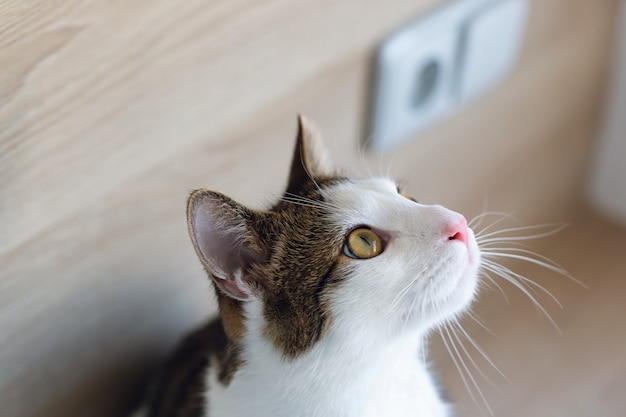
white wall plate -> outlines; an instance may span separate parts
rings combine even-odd
[[[375,64],[375,73],[370,110],[370,122],[366,144],[371,148],[381,151],[394,146],[431,124],[449,115],[460,106],[489,90],[508,73],[513,66],[517,57],[527,16],[527,0],[457,0],[449,3],[391,35],[379,48]]]
[[[610,217],[621,222],[626,225],[626,71],[626,1],[621,1],[620,23],[614,68],[613,71],[614,79],[609,85],[609,101],[607,109],[605,122],[601,134],[602,134],[591,180],[589,193],[593,206]]]

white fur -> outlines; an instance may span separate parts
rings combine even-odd
[[[214,417],[410,417],[444,417],[449,415],[448,406],[440,400],[427,369],[421,358],[420,349],[428,331],[465,308],[473,298],[480,255],[471,231],[467,247],[461,241],[448,241],[445,231],[448,225],[459,220],[459,215],[439,206],[420,205],[398,195],[392,182],[381,178],[341,184],[323,192],[332,215],[328,220],[347,229],[365,224],[390,236],[382,255],[366,260],[350,260],[344,271],[347,279],[330,294],[331,327],[310,350],[293,360],[284,359],[263,335],[264,320],[261,301],[253,297],[245,304],[247,333],[242,354],[244,364],[227,388],[220,384],[213,368],[207,375],[207,416]]]

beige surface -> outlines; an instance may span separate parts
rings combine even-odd
[[[147,371],[179,335],[207,314],[213,303],[186,234],[183,203],[190,189],[208,185],[256,207],[269,201],[284,184],[297,112],[305,113],[322,127],[337,162],[353,171],[392,170],[421,201],[442,203],[470,215],[480,212],[487,194],[490,209],[510,211],[521,208],[520,217],[526,222],[561,219],[578,200],[602,97],[617,1],[533,0],[531,20],[520,63],[506,83],[470,108],[390,155],[360,159],[356,144],[363,112],[368,63],[373,46],[388,32],[441,0],[365,2],[358,0],[326,1],[119,1],[36,0],[0,3],[0,410],[1,416],[111,416],[128,407]],[[542,325],[529,319],[528,326]]]

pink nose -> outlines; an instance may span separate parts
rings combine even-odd
[[[456,240],[460,241],[466,245],[467,245],[468,241],[468,233],[467,220],[462,215],[458,220],[450,224],[446,230],[446,235],[449,240]]]

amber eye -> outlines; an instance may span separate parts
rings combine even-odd
[[[356,259],[368,259],[379,255],[383,250],[383,243],[381,238],[373,231],[367,228],[357,228],[348,235],[344,244],[344,253],[349,257]]]
[[[416,203],[418,203],[418,201],[414,198],[410,196],[403,193],[399,185],[395,188],[397,189],[397,193],[401,196]]]

